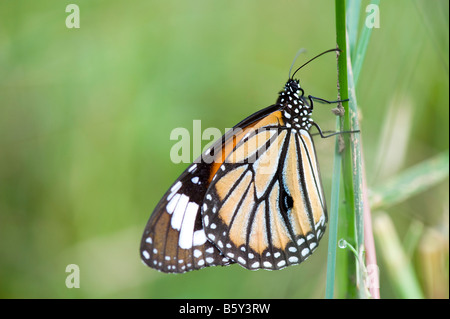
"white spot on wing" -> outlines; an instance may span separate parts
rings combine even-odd
[[[206,241],[207,240],[206,235],[203,229],[201,229],[194,232],[193,242],[194,246],[198,246],[203,245]]]
[[[307,256],[305,255],[309,254],[310,250],[308,248],[304,248],[301,253],[302,255],[303,256]]]
[[[187,206],[181,227],[179,238],[179,246],[184,249],[190,249],[193,243],[194,229],[195,222],[199,207],[196,203],[190,202]]]
[[[289,262],[294,263],[298,262],[298,258],[294,256],[289,257]]]
[[[181,196],[181,194],[177,194],[171,198],[170,202],[167,204],[166,209],[169,214],[173,214],[172,213],[174,210],[178,201]]]
[[[180,181],[178,181],[178,182],[174,184],[170,190],[172,191],[170,192],[177,192],[180,188],[182,186],[182,182]]]
[[[171,221],[171,227],[179,231],[187,208],[187,206],[189,202],[189,197],[183,194],[181,194],[181,196],[173,212],[173,215]]]

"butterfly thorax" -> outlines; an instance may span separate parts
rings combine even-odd
[[[278,98],[277,103],[283,106],[282,110],[283,118],[286,124],[286,127],[292,127],[298,129],[303,129],[308,130],[312,125],[312,118],[311,120],[312,109],[304,97],[304,93],[299,84],[299,80],[289,79],[284,88],[279,94]]]

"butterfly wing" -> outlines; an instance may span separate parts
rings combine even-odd
[[[269,120],[273,121],[276,119],[266,116],[273,113],[280,106],[274,105],[253,114],[238,124],[207,150],[184,171],[162,198],[154,210],[146,226],[141,242],[140,253],[144,264],[163,272],[174,273],[180,273],[209,266],[220,265],[227,265],[234,262],[223,255],[213,242],[207,239],[202,223],[201,208],[204,203],[204,198],[209,186],[217,171],[229,153],[248,131],[265,124]]]
[[[146,226],[141,243],[141,258],[148,266],[164,272],[173,272],[180,273],[213,265],[226,265],[230,263],[229,259],[224,257],[206,237],[203,229],[200,211],[200,207],[203,199],[201,195],[206,192],[204,183],[207,183],[207,177],[209,165],[203,165],[194,163],[181,175],[157,205]]]
[[[291,129],[285,126],[278,111],[266,117],[271,119],[264,125],[255,127],[239,142],[221,165],[210,185],[205,197],[202,212],[204,229],[208,238],[217,246],[226,257],[248,269],[279,269],[302,262],[316,249],[319,240],[323,235],[327,218],[326,208],[313,141],[308,131]]]

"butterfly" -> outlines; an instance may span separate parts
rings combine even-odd
[[[279,95],[276,103],[253,114],[236,125],[209,148],[183,172],[161,199],[154,210],[145,228],[141,242],[140,253],[142,261],[150,267],[166,273],[181,273],[210,266],[237,264],[251,270],[263,269],[276,270],[300,263],[309,257],[317,248],[326,228],[327,211],[317,158],[310,130],[314,125],[322,137],[326,137],[319,127],[311,118],[314,101],[330,103],[336,103],[342,101],[329,101],[304,94],[299,81],[293,77],[298,70],[319,56],[340,49],[332,49],[321,53],[298,68],[289,78]]]

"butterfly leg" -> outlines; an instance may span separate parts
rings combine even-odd
[[[317,128],[318,132],[322,138],[326,138],[342,133],[340,132],[334,132],[330,134],[326,135],[324,135],[324,134],[320,127],[317,123],[313,122],[311,123]]]
[[[329,130],[325,130],[327,131],[322,131],[322,134],[327,133],[327,134],[330,133],[334,133],[337,131]],[[320,135],[320,133],[311,133],[311,137],[312,136]]]
[[[340,134],[347,133],[357,133],[361,132],[359,130],[349,131],[344,131],[334,132],[330,134],[326,135],[324,135],[324,132],[323,132],[318,124],[314,122],[312,122],[312,126],[313,124],[317,129],[319,133],[322,138],[326,138]],[[327,132],[331,132],[329,131],[324,131]]]
[[[329,101],[321,98],[315,97],[311,95],[307,96],[312,104],[312,100],[314,100],[320,103],[325,103],[330,104],[342,102],[346,102],[350,100],[349,99],[341,100]]]

